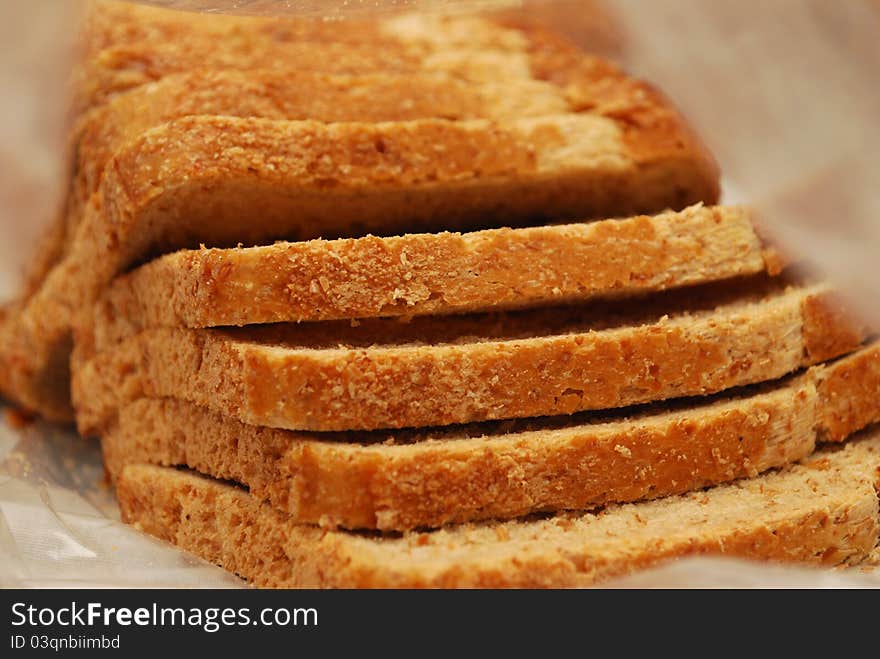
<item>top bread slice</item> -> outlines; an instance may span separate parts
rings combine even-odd
[[[164,256],[114,280],[96,305],[98,343],[108,345],[149,327],[203,327],[453,313],[505,309],[632,295],[768,272],[777,275],[783,263],[779,254],[761,240],[750,213],[744,208],[694,206],[680,212],[590,223],[464,233],[447,233],[283,243],[263,247],[182,251]]]
[[[583,587],[683,556],[721,554],[746,558],[833,566],[856,564],[872,552],[880,534],[877,491],[880,462],[880,438],[867,437],[835,452],[819,452],[803,463],[784,470],[690,494],[640,503],[610,506],[599,513],[568,513],[545,518],[455,526],[428,533],[412,532],[397,536],[365,535],[295,524],[288,516],[237,487],[166,467],[132,465],[124,468],[116,487],[124,521],[266,587],[416,588]]]
[[[361,430],[444,425],[494,419],[565,414],[583,410],[613,408],[676,397],[713,393],[732,387],[774,379],[808,365],[854,350],[864,338],[864,330],[851,322],[824,286],[786,288],[783,281],[763,279],[660,293],[638,304],[622,303],[488,315],[365,320],[352,326],[347,321],[256,326],[233,330],[159,328],[147,330],[115,344],[94,343],[107,332],[82,330],[77,338],[73,378],[78,423],[84,435],[103,430],[123,404],[140,397],[175,397],[194,402],[250,424],[301,430]]]

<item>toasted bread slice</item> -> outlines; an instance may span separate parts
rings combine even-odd
[[[689,401],[654,407],[626,417],[563,417],[427,430],[334,434],[300,433],[249,426],[194,405],[171,399],[142,399],[122,409],[116,426],[102,438],[105,464],[114,481],[126,464],[144,463],[188,467],[210,476],[244,484],[252,495],[289,514],[292,522],[334,527],[403,530],[484,519],[506,519],[540,511],[583,510],[603,505],[679,494],[758,473],[799,460],[813,452],[818,438],[841,441],[845,433],[837,431],[841,411],[860,410],[844,428],[848,434],[880,419],[880,346],[872,346],[830,365],[813,366],[805,375],[710,402]],[[835,383],[845,378],[861,383],[847,398],[833,395]]]
[[[147,330],[113,345],[98,345],[84,330],[78,338],[73,381],[78,425],[85,435],[103,429],[119,407],[139,397],[171,397],[194,402],[251,424],[291,429],[325,431],[434,426],[497,419],[540,416],[619,407],[677,397],[708,394],[737,386],[775,379],[800,368],[856,349],[865,333],[843,316],[830,314],[835,299],[824,286],[786,288],[780,281],[718,285],[659,294],[639,305],[615,303],[590,307],[440,318],[420,317],[407,322],[371,319],[353,327],[347,322],[274,325],[227,330],[158,328]]]
[[[517,308],[631,295],[761,273],[778,274],[776,253],[762,242],[746,209],[699,206],[655,216],[535,228],[489,230],[465,234],[445,233],[276,244],[264,247],[183,251],[167,255],[116,279],[95,306],[102,319],[98,326],[107,335],[97,340],[106,346],[149,327],[203,327],[453,313]]]
[[[826,565],[855,564],[867,557],[877,542],[880,529],[877,493],[880,440],[867,438],[838,451],[817,454],[802,465],[699,492],[647,502],[608,507],[598,514],[572,513],[541,519],[456,526],[429,533],[410,532],[397,537],[379,537],[294,524],[290,517],[236,487],[187,472],[156,466],[131,465],[122,470],[117,487],[123,520],[148,533],[171,542],[264,587],[420,588],[425,587],[570,587],[587,586],[669,560],[690,555],[721,554],[753,559]]]

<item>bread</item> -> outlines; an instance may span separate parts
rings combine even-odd
[[[582,587],[686,555],[721,554],[752,559],[832,565],[853,564],[865,558],[877,543],[879,529],[877,492],[880,439],[858,441],[840,451],[816,454],[803,465],[699,492],[647,502],[608,507],[598,514],[572,513],[541,519],[451,527],[430,533],[411,532],[398,536],[365,535],[294,524],[288,516],[236,487],[190,473],[157,466],[132,465],[124,468],[116,487],[124,521],[240,575],[261,587],[417,588],[428,587]]]
[[[319,240],[251,248],[186,250],[165,256],[115,280],[99,301],[96,312],[103,318],[102,328],[111,338],[98,341],[107,344],[149,327],[205,327],[480,311],[579,301],[667,289],[763,272],[778,273],[776,253],[762,243],[746,210],[739,208],[693,206],[681,212],[591,223],[469,233],[420,234],[389,238],[371,237],[331,241]]]
[[[714,393],[732,387],[778,378],[799,368],[856,349],[864,332],[835,311],[833,295],[822,286],[787,288],[772,279],[759,286],[754,281],[661,293],[638,305],[624,303],[446,318],[420,317],[404,323],[393,319],[362,321],[355,327],[344,321],[319,324],[286,324],[226,330],[152,328],[114,345],[91,345],[86,331],[78,334],[73,381],[78,426],[85,435],[102,430],[121,405],[140,397],[172,397],[193,402],[253,425],[324,431],[433,426],[496,419],[564,414],[591,409],[607,409],[677,397]]]
[[[87,11],[81,42],[83,65],[82,83],[93,98],[80,109],[93,108],[80,123],[91,124],[100,138],[131,136],[159,121],[194,114],[225,114],[279,118],[387,120],[415,117],[507,116],[519,108],[519,116],[575,110],[621,119],[636,137],[646,131],[655,137],[645,140],[646,149],[691,150],[717,182],[717,166],[663,97],[642,83],[629,78],[605,60],[585,55],[564,40],[525,25],[514,29],[487,19],[461,16],[400,15],[384,19],[335,22],[200,15],[114,2],[93,2]],[[363,82],[375,83],[370,103],[350,104],[352,94],[341,88],[344,81],[323,75],[333,71],[360,74]],[[107,156],[86,146],[79,153],[80,168],[95,170],[89,178],[100,176]],[[432,69],[448,81],[447,88],[419,80]],[[111,111],[100,106],[123,90],[134,90]],[[409,79],[411,88],[404,90],[394,80]],[[156,79],[164,84],[136,89]],[[320,78],[332,91],[317,86]],[[236,78],[244,80],[236,94]],[[484,56],[478,71],[470,70]],[[400,56],[388,57],[388,48]]]
[[[169,76],[116,97],[81,118],[71,137],[76,158],[71,190],[67,204],[67,236],[74,236],[86,205],[98,186],[106,164],[114,153],[150,129],[172,120],[194,115],[217,115],[285,120],[311,120],[327,122],[381,122],[436,118],[450,119],[511,118],[566,113],[570,109],[561,89],[550,83],[528,79],[489,81],[478,84],[439,74],[416,73],[406,74],[375,73],[358,76],[335,75],[291,70],[198,71]]]
[[[850,433],[880,419],[880,346],[874,346],[830,365],[815,366],[804,375],[777,384],[710,401],[688,401],[631,412],[631,416],[576,416],[438,429],[336,434],[302,433],[249,426],[194,405],[171,399],[141,399],[121,409],[117,423],[102,439],[106,467],[114,481],[126,464],[147,463],[188,467],[216,478],[241,483],[256,497],[289,514],[292,522],[389,531],[437,527],[452,522],[512,518],[539,511],[582,510],[608,504],[677,494],[756,474],[806,457],[816,446],[817,437],[843,440],[843,434],[829,434],[842,404],[866,411],[846,427]],[[848,399],[827,395],[845,371],[863,385]]]
[[[648,85],[628,77],[603,59],[587,56],[563,40],[535,28],[510,29],[482,18],[403,15],[367,22],[321,25],[299,21],[208,17],[97,2],[93,7],[83,43],[84,62],[74,92],[77,117],[128,90],[176,73],[192,73],[230,69],[257,77],[256,68],[319,73],[423,75],[431,71],[460,79],[450,89],[475,81],[490,89],[528,87],[557,100],[537,105],[547,110],[562,98],[570,114],[501,124],[478,122],[460,126],[447,121],[386,125],[285,123],[246,118],[193,117],[155,127],[116,154],[100,192],[83,208],[83,201],[101,175],[104,159],[125,131],[100,133],[95,151],[86,145],[81,179],[68,205],[65,229],[57,228],[29,290],[0,327],[0,392],[55,421],[72,418],[66,372],[73,312],[89,307],[98,291],[123,269],[163,251],[186,247],[265,243],[274,240],[475,227],[658,211],[718,199],[718,167],[669,102]],[[217,90],[213,107],[240,114],[250,109],[243,93],[237,101]],[[145,124],[177,115],[157,101],[144,115]],[[267,93],[266,99],[291,98],[291,104],[272,112],[311,112],[290,95]],[[464,97],[436,107],[444,112]],[[116,108],[143,109],[134,101]],[[454,116],[470,116],[463,105]],[[196,109],[185,103],[180,113]]]
[[[98,5],[88,18],[81,40],[81,63],[73,75],[74,110],[77,114],[102,104],[121,93],[175,73],[197,69],[248,70],[267,68],[353,74],[396,71],[406,73],[431,70],[480,81],[529,77],[551,81],[580,103],[583,98],[610,91],[604,83],[610,75],[620,76],[616,68],[601,58],[586,55],[565,39],[529,24],[512,25],[486,17],[412,13],[374,19],[326,22],[298,19],[210,16],[155,10],[116,8]]]
[[[53,419],[71,415],[65,378],[46,377],[53,363],[65,363],[73,312],[90,306],[100,291],[117,273],[150,254],[186,246],[260,243],[283,237],[295,239],[382,231],[386,233],[527,222],[553,218],[639,212],[715,199],[715,183],[707,188],[695,160],[672,150],[666,160],[647,150],[643,161],[636,141],[614,121],[591,114],[546,116],[496,123],[479,120],[462,122],[432,120],[384,124],[293,122],[202,116],[177,120],[151,130],[115,156],[66,253],[22,311],[1,329],[0,391]]]
[[[286,120],[313,120],[331,122],[376,122],[439,118],[454,120],[488,118],[500,119],[568,113],[569,107],[562,91],[550,83],[528,79],[489,81],[479,84],[440,74],[420,73],[404,74],[376,73],[357,76],[328,74],[294,70],[202,70],[172,75],[119,96],[84,116],[75,131],[77,146],[77,198],[83,204],[96,189],[105,165],[115,152],[149,129],[178,118],[195,115],[219,115]]]
[[[414,16],[411,20],[418,30],[404,35],[397,26],[399,19],[334,23],[330,25],[308,20],[260,19],[233,17],[194,17],[190,14],[189,19],[163,34],[144,35],[142,39],[118,41],[116,36],[96,37],[94,33],[85,35],[82,60],[74,70],[72,111],[76,116],[99,106],[118,95],[167,76],[196,69],[243,70],[274,68],[349,74],[391,71],[406,73],[427,70],[453,73],[461,77],[484,80],[491,79],[493,65],[497,74],[530,77],[527,40],[521,32],[505,29],[486,20],[450,17],[441,22]],[[468,29],[473,30],[470,43],[456,38],[456,34]],[[425,34],[427,21],[437,29],[433,39]]]

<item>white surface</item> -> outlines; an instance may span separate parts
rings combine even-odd
[[[4,409],[0,408],[0,531],[0,587],[107,587],[116,588],[173,586],[186,587],[242,587],[242,582],[231,575],[123,525],[112,492],[105,483],[97,442],[84,440],[69,431],[38,423],[15,429],[6,421]]]

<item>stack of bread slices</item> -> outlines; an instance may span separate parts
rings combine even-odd
[[[880,351],[827,284],[800,277],[763,237],[748,209],[718,206],[718,168],[674,108],[654,89],[541,29],[482,17],[401,14],[337,23],[192,15],[95,1],[87,18],[74,89],[71,181],[65,212],[49,236],[21,300],[6,312],[0,332],[0,390],[52,420],[76,419],[81,434],[99,436],[125,520],[265,587],[581,587],[676,557],[704,553],[834,565],[858,563],[874,549],[880,532],[876,486],[880,441],[867,437],[836,445],[880,418]]]

